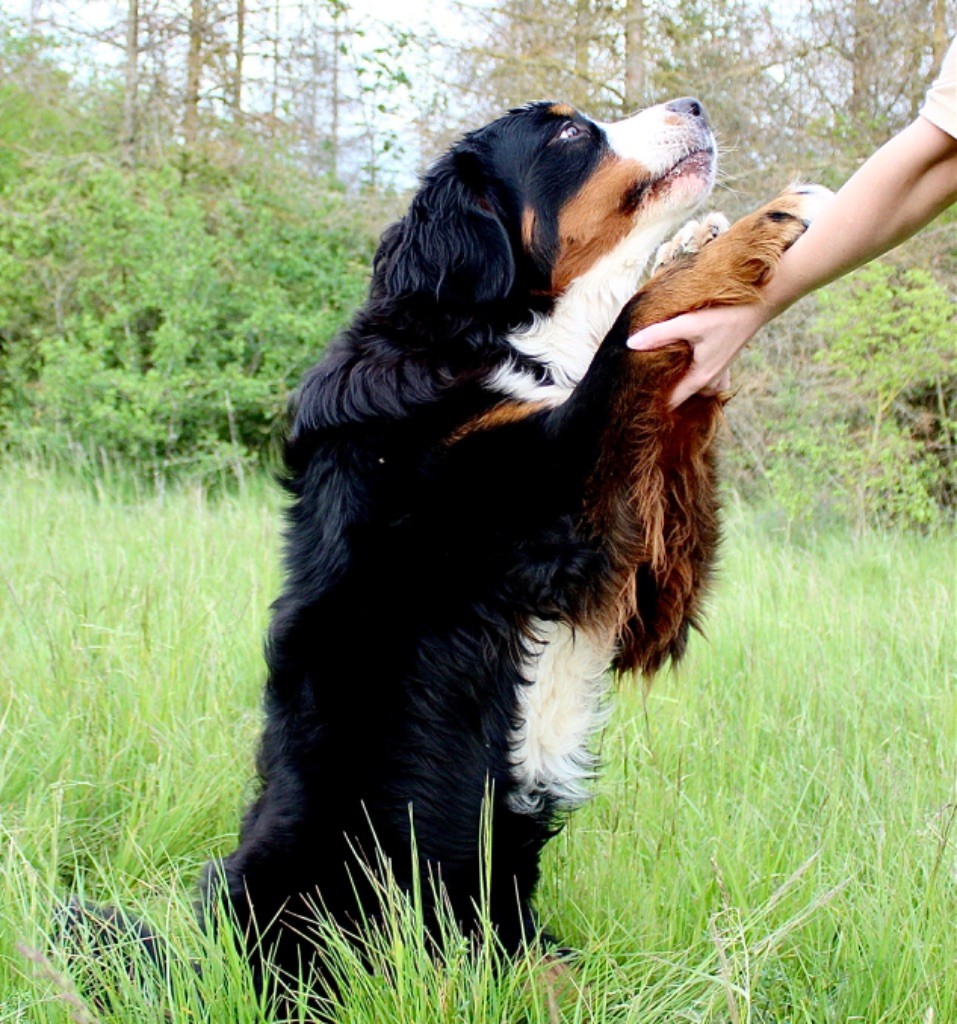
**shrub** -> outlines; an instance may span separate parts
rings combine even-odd
[[[927,528],[954,514],[957,495],[957,459],[953,456],[957,429],[957,329],[954,302],[928,272],[875,262],[821,295],[816,327],[825,340],[816,357],[827,369],[827,384],[808,393],[796,382],[783,395],[784,420],[772,450],[768,473],[775,495],[795,520],[834,511],[859,526],[895,524]]]
[[[281,426],[289,392],[363,294],[372,245],[370,231],[353,225],[343,196],[283,172],[281,166],[251,162],[232,177],[209,166],[187,177],[171,164],[130,172],[105,158],[45,158],[8,181],[0,206],[0,434],[6,446],[31,447],[58,457],[78,445],[150,467],[159,474],[218,471],[260,458]]]

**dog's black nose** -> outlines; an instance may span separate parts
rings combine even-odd
[[[673,112],[702,120],[707,121],[707,113],[703,105],[695,97],[684,97],[666,103],[666,109]]]

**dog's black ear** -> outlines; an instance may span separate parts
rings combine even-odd
[[[510,292],[515,276],[515,264],[508,235],[492,203],[482,193],[480,169],[475,153],[460,150],[446,155],[432,169],[403,219],[385,232],[375,263],[375,285],[390,297],[422,296],[444,306],[482,304],[504,299]]]

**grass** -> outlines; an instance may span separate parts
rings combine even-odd
[[[790,544],[746,515],[733,512],[706,640],[697,638],[680,673],[663,676],[647,698],[631,683],[621,683],[616,713],[602,739],[604,769],[591,802],[549,847],[539,903],[548,927],[581,951],[574,990],[555,996],[534,957],[508,970],[496,969],[494,951],[473,958],[452,935],[444,963],[424,956],[412,908],[397,905],[388,932],[370,938],[371,972],[343,945],[335,956],[345,982],[337,1019],[358,1024],[539,1021],[747,1023],[957,1021],[957,541],[954,536],[825,536]],[[268,484],[249,480],[241,494],[210,499],[185,488],[159,496],[20,465],[0,474],[0,1023],[74,1020],[252,1022],[264,1019],[228,935],[205,937],[192,924],[190,903],[200,866],[211,855],[229,850],[251,783],[267,604],[277,590],[278,500]],[[137,909],[150,917],[183,959],[202,958],[202,978],[185,969],[151,985],[109,975],[117,991],[107,1010],[81,1006],[48,940],[55,899],[71,892]]]

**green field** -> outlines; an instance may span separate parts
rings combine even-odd
[[[751,516],[733,511],[706,639],[696,638],[681,672],[661,677],[647,700],[627,681],[601,745],[605,767],[592,802],[549,847],[539,903],[548,927],[580,951],[574,992],[553,1000],[536,959],[496,973],[490,955],[474,960],[450,937],[448,961],[440,964],[422,955],[413,912],[398,910],[392,931],[376,939],[372,972],[358,970],[340,953],[348,977],[337,1018],[358,1024],[569,1020],[587,1022],[948,1022],[957,1020],[957,546],[955,536],[826,536],[792,542]],[[213,498],[185,489],[156,496],[118,482],[94,484],[21,464],[0,474],[0,1023],[85,1020],[45,936],[55,898],[71,892],[119,902],[149,915],[183,957],[203,959],[203,977],[180,969],[166,986],[108,981],[120,989],[102,1020],[231,1023],[261,1018],[228,939],[204,939],[191,924],[190,901],[201,862],[231,847],[241,807],[250,794],[267,605],[277,588],[278,498],[268,484],[254,481],[236,495]]]

